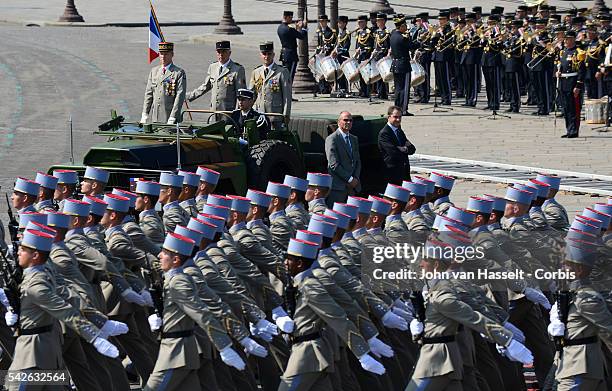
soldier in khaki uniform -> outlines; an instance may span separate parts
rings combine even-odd
[[[204,330],[225,363],[243,371],[245,363],[232,348],[232,341],[223,328],[197,294],[198,290],[192,278],[183,272],[182,266],[191,255],[195,244],[193,240],[173,233],[169,233],[158,256],[160,260],[161,268],[164,272],[164,298],[162,319],[157,313],[149,316],[149,324],[152,331],[159,331],[161,335],[161,344],[154,370],[144,388],[147,391],[162,390],[191,390],[200,389],[197,371],[199,367],[198,346],[194,333],[195,322]]]
[[[186,93],[186,72],[172,63],[174,52],[174,44],[170,42],[159,42],[159,49],[161,65],[155,67],[150,71],[145,91],[143,108],[140,122],[145,123],[149,122],[174,124],[182,121],[181,112]]]
[[[425,201],[427,186],[421,183],[405,181],[403,181],[402,186],[410,191],[410,196],[403,213],[402,214],[402,218],[409,231],[418,232],[427,232],[430,228],[424,215],[423,214],[422,207]]]
[[[319,173],[309,172],[307,174],[308,188],[305,195],[305,199],[308,203],[308,210],[310,214],[323,214],[327,206],[326,199],[331,190],[332,184],[332,179],[331,175],[324,173]]]
[[[180,205],[187,213],[191,217],[197,217],[198,211],[196,204],[195,198],[198,188],[200,184],[201,175],[191,172],[187,171],[179,170],[177,175],[183,176],[183,186],[182,191],[179,197],[180,201],[181,199]]]
[[[246,88],[246,79],[244,67],[230,59],[231,53],[230,41],[218,41],[216,44],[216,52],[218,61],[209,65],[205,81],[197,88],[187,94],[187,100],[192,101],[211,91],[211,110],[220,111],[233,111],[236,105],[238,89]]]
[[[359,360],[364,369],[382,375],[386,369],[369,355],[370,348],[355,326],[348,318],[344,310],[334,301],[321,283],[313,274],[311,267],[317,256],[317,244],[292,238],[288,247],[285,263],[288,273],[293,277],[292,282],[287,288],[287,306],[296,319],[296,327],[290,338],[292,342],[292,350],[288,365],[283,375],[279,391],[303,391],[308,390],[325,391],[333,389],[329,374],[332,367],[333,354],[328,345],[322,338],[321,330],[325,325],[335,332]]]
[[[284,66],[274,63],[274,50],[272,42],[265,42],[260,44],[261,57],[263,64],[254,69],[251,75],[249,84],[249,88],[256,93],[255,109],[261,113],[276,113],[284,115],[282,116],[274,116],[270,118],[273,127],[278,128],[283,123],[287,124],[290,118],[292,98],[292,89],[290,72]]]
[[[52,175],[58,179],[56,189],[53,196],[54,201],[58,203],[58,209],[62,211],[63,204],[65,199],[71,198],[75,197],[77,185],[79,180],[77,172],[72,170],[54,170]]]
[[[90,322],[56,293],[56,282],[45,265],[54,240],[53,235],[34,230],[26,230],[23,235],[18,252],[18,261],[23,270],[23,279],[20,285],[20,313],[6,312],[5,317],[6,325],[11,327],[19,323],[19,335],[16,342],[15,353],[9,370],[16,371],[31,369],[56,370],[63,368],[61,341],[61,330],[58,321],[77,332],[87,343],[92,343],[98,352],[109,357],[118,357],[118,349],[105,339],[99,336],[100,330]],[[40,386],[28,386],[27,382],[6,384],[12,390],[40,389]]]
[[[273,241],[273,245],[277,251],[282,254],[285,252],[289,242],[289,239],[295,235],[295,227],[293,222],[286,214],[285,210],[287,201],[291,193],[291,187],[280,183],[268,182],[266,193],[272,196],[268,210],[270,222],[270,229]]]
[[[430,180],[435,183],[434,194],[432,199],[433,201],[433,213],[442,215],[445,214],[449,208],[453,204],[450,200],[449,196],[453,186],[455,178],[437,173],[433,171],[430,175]]]
[[[391,184],[387,184],[383,198],[391,203],[391,208],[385,220],[384,233],[387,238],[394,243],[398,243],[406,240],[407,238],[408,228],[402,218],[402,213],[405,208],[410,197],[410,191],[407,189],[397,185]]]
[[[536,180],[547,184],[550,186],[550,190],[542,206],[542,210],[546,216],[547,220],[552,227],[559,230],[566,231],[569,227],[569,218],[566,210],[555,198],[555,196],[559,190],[561,178],[556,176],[541,174],[537,174]]]
[[[430,202],[431,202],[434,196],[435,186],[435,182],[427,178],[419,176],[414,176],[414,182],[422,184],[427,187],[425,198],[422,205],[420,209],[427,224],[431,228],[433,224],[435,218],[435,214],[431,208]]]
[[[38,172],[35,179],[35,182],[40,184],[39,194],[38,201],[35,205],[36,210],[41,213],[48,213],[57,211],[57,206],[53,202],[53,197],[57,186],[58,178],[53,176]]]
[[[16,218],[19,223],[20,221],[20,215],[24,213],[32,213],[37,212],[34,205],[38,197],[40,185],[33,181],[23,178],[17,178],[13,190],[11,198],[12,206],[16,210],[17,214]]]
[[[246,196],[250,201],[250,207],[246,218],[248,222],[246,226],[260,242],[262,246],[269,250],[273,254],[279,257],[279,262],[282,262],[282,250],[278,249],[274,246],[272,233],[269,227],[265,224],[263,220],[266,216],[272,197],[268,194],[263,192],[251,189],[248,189]]]
[[[285,211],[287,215],[294,223],[296,230],[305,229],[308,224],[310,216],[304,205],[305,205],[305,195],[308,189],[308,181],[304,179],[288,175],[285,175],[283,184],[289,186],[291,189],[291,193],[289,197]]]
[[[363,252],[363,248],[355,238],[351,232],[356,222],[359,212],[359,208],[355,206],[336,202],[334,204],[332,212],[346,216],[348,216],[349,221],[344,230],[341,240],[342,245],[347,249],[352,258],[355,267],[353,270],[349,269],[352,275],[357,278],[361,279],[361,259]],[[334,215],[335,217],[339,217]]]
[[[566,239],[565,270],[575,273],[575,279],[568,285],[570,298],[567,308],[559,308],[556,303],[550,311],[550,318],[551,322],[548,327],[549,334],[561,342],[561,347],[555,358],[557,365],[555,378],[558,383],[557,390],[562,391],[576,390],[585,391],[601,391],[606,390],[605,376],[609,376],[609,368],[606,369],[604,357],[602,351],[602,342],[610,346],[610,335],[612,335],[612,316],[604,298],[594,287],[590,279],[590,275],[596,260],[596,244],[582,240]],[[562,320],[560,314],[567,313],[567,320]]]
[[[141,181],[143,180],[137,182],[135,191],[138,196],[135,207],[139,214],[139,224],[142,231],[150,241],[161,247],[163,243],[165,232],[164,225],[162,220],[155,209],[155,205],[160,196],[161,186],[158,182]]]
[[[196,172],[196,174],[200,175],[200,182],[197,194],[195,198],[197,210],[201,213],[204,205],[207,203],[207,198],[209,194],[213,193],[218,182],[220,177],[220,173],[214,170],[201,166],[199,166]]]
[[[183,183],[183,177],[179,175],[163,172],[160,176],[160,180],[161,188],[159,197],[159,201],[163,206],[163,222],[166,233],[172,232],[177,225],[187,225],[190,216],[180,205],[178,199],[182,189]]]

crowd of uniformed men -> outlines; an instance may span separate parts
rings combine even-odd
[[[220,173],[201,166],[194,172],[162,173],[158,181],[136,180],[132,189],[105,192],[110,172],[88,166],[80,183],[76,171],[57,170],[51,175],[38,173],[34,180],[17,177],[11,199],[17,220],[9,224],[13,252],[3,243],[3,323],[0,327],[4,366],[14,370],[66,368],[79,390],[129,390],[128,374],[137,374],[145,390],[256,390],[259,383],[264,390],[525,390],[522,365],[533,363],[540,388],[556,379],[559,390],[605,390],[610,384],[612,316],[609,277],[612,246],[612,199],[587,208],[570,223],[565,209],[555,199],[561,178],[545,174],[508,188],[505,196],[483,195],[470,197],[466,208],[456,208],[451,200],[454,178],[436,173],[387,186],[384,193],[363,198],[349,195],[344,202],[329,202],[333,176],[326,173],[309,173],[305,179],[286,175],[284,183],[268,183],[266,191],[247,190],[246,196],[214,194]],[[554,286],[564,281],[527,279],[471,281],[440,277],[404,288],[390,280],[381,285],[361,273],[375,248],[405,242],[441,249],[475,246],[484,250],[483,259],[462,262],[442,252],[427,253],[411,265],[426,271],[468,270],[482,267],[492,271],[562,269],[576,273],[562,289]],[[27,389],[27,383],[10,383],[11,389]],[[556,355],[551,336],[560,341]]]

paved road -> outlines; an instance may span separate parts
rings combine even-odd
[[[76,155],[80,157],[89,146],[102,140],[90,134],[97,125],[109,119],[109,110],[114,107],[123,115],[136,119],[140,116],[143,90],[149,66],[146,60],[147,29],[23,27],[0,24],[0,33],[4,41],[3,55],[0,59],[0,91],[4,92],[0,109],[0,184],[4,189],[11,188],[14,176],[33,177],[33,170],[45,170],[51,164],[68,160],[67,122],[70,115],[73,119]],[[561,140],[563,122],[559,119],[557,132],[553,135],[553,118],[542,119],[522,114],[498,121],[478,120],[483,111],[456,107],[447,113],[433,113],[428,105],[410,105],[415,117],[405,119],[404,127],[420,153],[612,175],[612,133],[597,133],[585,126],[580,133],[586,137],[573,140]],[[193,88],[203,80],[203,74],[213,55],[214,36],[206,35],[213,29],[196,27],[182,28],[165,28],[165,34],[177,42],[176,63],[187,70],[189,88]],[[300,96],[300,101],[294,105],[294,112],[338,113],[345,108],[357,114],[378,115],[384,113],[389,102],[368,103],[362,100],[338,100]],[[234,59],[245,65],[248,74],[258,63],[257,42],[274,36],[273,26],[255,26],[246,30],[248,37],[234,38]],[[469,181],[465,190],[472,193],[481,192],[481,186]],[[210,99],[206,96],[195,102],[194,107],[207,107]],[[593,201],[581,198],[576,208]],[[189,39],[195,36],[204,37],[198,43]]]

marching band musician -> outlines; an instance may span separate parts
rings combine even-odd
[[[374,43],[375,41],[374,50],[372,56],[373,60],[376,62],[384,58],[389,54],[390,44],[390,33],[387,31],[386,26],[387,16],[383,13],[379,13],[376,19],[377,29],[374,33]],[[381,79],[376,83],[378,98],[381,99],[388,99],[388,85]]]
[[[335,57],[340,65],[350,57],[349,51],[351,42],[351,34],[347,31],[348,17],[346,16],[339,16],[337,22],[338,26],[337,35],[336,46],[331,55]],[[348,90],[348,82],[344,74],[337,81],[339,89]]]
[[[432,37],[431,42],[434,48],[432,58],[434,65],[436,88],[441,99],[441,105],[450,105],[452,96],[450,74],[450,68],[452,64],[453,53],[452,44],[454,40],[454,31],[449,22],[450,11],[441,10],[438,15],[439,27]]]
[[[402,115],[407,116],[414,116],[408,110],[409,92],[411,76],[410,51],[418,48],[418,43],[412,41],[409,34],[407,34],[407,25],[404,15],[393,20],[396,28],[391,35],[390,41],[391,47],[391,54],[393,58],[393,64],[392,66],[394,75],[395,97],[395,105],[402,109]]]
[[[597,72],[598,73],[600,61],[602,56],[605,56],[605,49],[607,46],[606,42],[600,39],[596,24],[592,23],[587,23],[587,34],[585,68],[585,84],[586,94],[589,99],[598,99],[602,97],[604,93],[601,77],[596,77]]]
[[[307,35],[307,21],[298,20],[298,22],[293,25],[293,11],[284,11],[282,23],[278,26],[277,33],[281,43],[282,48],[280,58],[281,64],[290,71],[291,80],[293,80],[296,71],[298,59],[297,46],[297,39],[304,40]]]
[[[484,109],[489,109],[495,112],[499,110],[500,106],[501,88],[501,56],[500,52],[501,48],[501,42],[500,38],[502,34],[497,24],[500,19],[499,15],[490,15],[487,20],[488,30],[485,34],[485,45],[483,50],[482,63],[482,68],[486,85],[487,105]]]
[[[453,62],[453,66],[454,78],[451,78],[451,83],[456,89],[456,98],[465,98],[466,76],[463,72],[461,63],[462,55],[462,50],[459,49],[462,39],[458,34],[455,39],[455,42],[453,54],[454,55]],[[459,32],[464,31],[466,25],[466,21],[463,16],[459,16],[457,20],[457,24],[456,29]]]
[[[565,123],[567,133],[561,138],[574,138],[578,137],[580,122],[581,98],[583,90],[583,83],[585,71],[584,63],[585,53],[576,47],[576,32],[572,30],[566,32],[564,43],[565,47],[559,54],[556,77],[560,78],[560,95],[563,102]]]
[[[415,23],[416,29],[412,39],[420,43],[420,48],[419,55],[415,60],[425,69],[425,81],[417,86],[415,89],[415,94],[417,97],[415,100],[416,103],[428,103],[430,98],[430,75],[432,58],[431,31],[428,21],[429,15],[426,11],[415,16]]]
[[[329,56],[336,46],[337,39],[337,35],[336,31],[328,26],[329,20],[327,15],[324,14],[319,16],[319,26],[316,31],[317,42],[317,46],[315,50],[315,54],[320,54],[324,56]],[[330,84],[325,80],[321,80],[318,85],[319,93],[330,93],[331,89]]]
[[[506,111],[516,113],[520,112],[521,100],[520,82],[523,63],[523,50],[525,43],[520,33],[519,29],[523,24],[522,20],[517,19],[512,21],[511,26],[511,31],[508,38],[505,42],[504,54],[505,52],[504,72],[509,90],[510,106]]]
[[[374,47],[374,37],[371,30],[367,26],[367,22],[368,18],[367,15],[360,15],[358,18],[358,26],[356,43],[355,48],[357,50],[356,57],[360,63],[370,58]],[[360,75],[360,97],[369,97],[369,87]]]
[[[467,24],[463,33],[462,38],[463,44],[457,49],[462,48],[461,59],[462,70],[465,76],[465,103],[461,106],[468,106],[475,107],[477,103],[478,91],[478,79],[480,76],[478,72],[480,60],[479,53],[480,37],[478,36],[477,29],[475,24],[476,20],[476,13],[467,13],[466,18]]]
[[[550,93],[550,84],[552,80],[551,74],[552,72],[552,64],[550,60],[552,43],[551,38],[546,29],[546,25],[547,21],[543,19],[536,19],[536,29],[534,35],[531,40],[531,51],[532,55],[528,66],[533,86],[536,93],[538,110],[531,115],[544,116],[549,114],[551,106]]]

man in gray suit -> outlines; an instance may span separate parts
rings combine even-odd
[[[159,42],[160,65],[154,68],[150,71],[145,92],[141,123],[153,122],[173,124],[181,121],[181,108],[185,99],[186,77],[185,71],[172,63],[174,53],[173,50],[174,44],[170,42]]]
[[[197,88],[187,94],[187,98],[190,102],[194,100],[211,90],[211,109],[221,111],[232,111],[236,108],[237,94],[239,89],[246,88],[245,71],[244,67],[230,59],[231,53],[230,41],[220,41],[216,43],[217,61],[209,65],[207,75],[205,81]]]
[[[328,163],[328,171],[332,178],[332,188],[330,193],[327,197],[328,206],[333,206],[334,202],[346,202],[348,195],[352,195],[361,190],[360,176],[361,166],[359,150],[358,138],[350,133],[353,121],[351,113],[346,111],[342,111],[338,119],[338,129],[332,134],[327,137],[325,143],[325,150]]]

